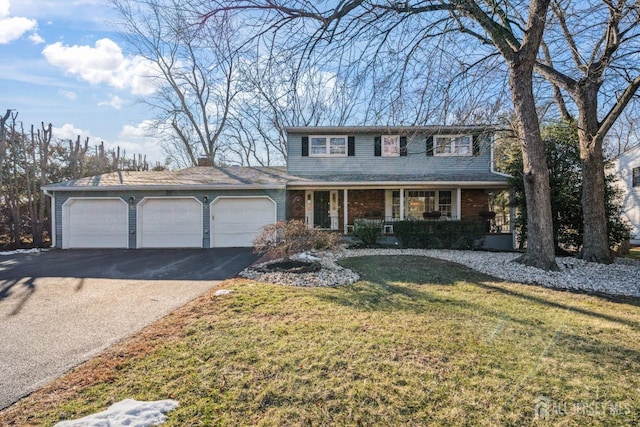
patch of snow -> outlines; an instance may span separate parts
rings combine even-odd
[[[0,252],[0,256],[4,256],[17,254],[21,254],[38,253],[42,251],[48,251],[45,249],[37,248],[34,248],[30,249],[19,249],[11,251],[6,251]]]
[[[310,254],[306,252],[303,252],[292,256],[292,259],[306,260],[311,261],[318,261],[321,259],[320,258]]]
[[[221,296],[229,294],[233,291],[232,290],[220,289],[221,290],[217,290],[214,294],[214,296]]]
[[[173,410],[179,406],[178,402],[174,400],[166,400],[146,402],[130,399],[126,399],[112,405],[105,411],[76,420],[64,421],[55,424],[55,427],[111,427],[116,426],[143,427],[156,426],[165,422],[166,418],[165,413]]]

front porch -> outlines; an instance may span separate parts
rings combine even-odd
[[[491,189],[455,187],[412,187],[410,188],[314,188],[289,190],[287,198],[287,218],[302,220],[310,227],[340,232],[347,234],[351,231],[356,221],[367,220],[381,221],[384,234],[393,234],[393,222],[405,220],[437,220],[441,221],[462,220],[472,220],[487,222],[487,232],[496,233],[511,233],[508,209],[495,214],[492,200],[494,195],[505,190],[501,188]]]

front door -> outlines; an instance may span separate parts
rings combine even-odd
[[[331,220],[329,212],[330,208],[330,191],[315,191],[313,199],[314,199],[314,219],[313,224],[315,228],[331,229]]]

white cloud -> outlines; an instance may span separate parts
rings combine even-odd
[[[127,156],[131,156],[135,154],[141,154],[146,157],[152,167],[157,161],[162,163],[166,156],[162,149],[161,137],[157,132],[157,127],[155,122],[151,120],[146,120],[134,126],[130,125],[125,125],[119,135],[117,143],[120,147],[126,150]]]
[[[29,36],[29,40],[31,40],[36,45],[45,43],[45,41],[38,33],[34,33]]]
[[[63,90],[59,90],[59,93],[69,100],[73,101],[77,99],[77,95],[75,92],[71,91]]]
[[[97,145],[101,139],[96,137],[91,134],[91,131],[87,131],[76,127],[72,124],[64,124],[61,128],[55,127],[53,129],[53,137],[58,139],[69,140],[69,139],[75,141],[80,135],[82,143],[88,136],[90,145]]]
[[[0,0],[0,17],[5,17],[9,15],[9,13],[10,5],[9,0]]]
[[[120,89],[129,89],[135,95],[148,95],[156,91],[154,81],[158,73],[153,63],[140,56],[124,56],[118,44],[107,38],[97,40],[94,47],[83,45],[66,46],[59,42],[46,46],[42,52],[49,63],[55,66],[62,68],[68,73],[77,75],[94,85],[105,84]]]
[[[122,108],[123,102],[121,98],[116,95],[110,95],[110,99],[107,101],[103,101],[98,103],[98,106],[109,106],[115,109],[119,110]]]
[[[22,37],[24,34],[37,29],[38,24],[36,20],[23,17],[10,17],[10,0],[0,0],[0,44],[7,44]],[[33,39],[33,37],[39,37],[36,32],[29,37]]]
[[[135,126],[129,125],[124,126],[115,141],[106,140],[98,136],[93,135],[90,130],[79,129],[72,124],[64,124],[61,128],[53,127],[53,137],[59,139],[76,141],[79,134],[82,144],[88,137],[90,150],[104,141],[106,149],[120,147],[120,153],[128,158],[140,154],[144,156],[152,167],[158,162],[164,163],[166,156],[163,151],[160,137],[156,131],[156,123],[151,120],[146,120]]]
[[[0,19],[0,44],[7,44],[22,37],[24,34],[37,28],[37,21],[23,17],[8,17],[6,18]]]

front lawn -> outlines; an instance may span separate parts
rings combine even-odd
[[[209,293],[180,310],[0,414],[1,425],[46,425],[104,410],[110,404],[129,397],[141,400],[177,399],[181,406],[169,415],[167,426],[204,425],[515,425],[632,425],[640,422],[640,312],[638,300],[611,301],[601,298],[497,281],[455,264],[423,257],[391,256],[344,259],[341,263],[362,273],[364,280],[351,286],[336,288],[294,288],[236,279],[222,284],[235,292],[218,298]],[[536,408],[546,421],[534,417]]]

